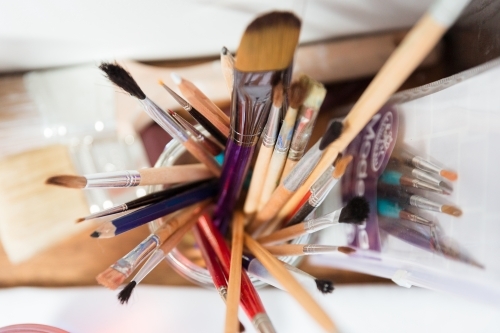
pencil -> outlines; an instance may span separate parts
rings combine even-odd
[[[232,93],[234,81],[234,63],[235,61],[232,55],[226,47],[222,47],[220,56],[222,71],[227,87],[230,96],[232,96]]]

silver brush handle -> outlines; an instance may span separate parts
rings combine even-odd
[[[337,246],[326,245],[312,244],[310,245],[304,245],[303,250],[304,254],[308,255],[319,254],[325,254],[335,252],[337,252],[338,248]]]
[[[289,191],[293,192],[297,190],[308,177],[323,155],[323,151],[319,151],[319,140],[295,166],[285,178],[283,182],[283,186]]]
[[[342,208],[337,210],[320,218],[309,220],[304,222],[304,228],[308,233],[312,233],[326,228],[339,223],[339,219]]]
[[[84,175],[87,181],[86,189],[97,188],[119,188],[139,186],[141,180],[141,176],[139,172],[135,170],[123,170],[125,171],[120,171],[105,173],[94,174]]]
[[[160,245],[160,239],[154,234],[152,234],[142,242],[126,255],[110,267],[114,269],[128,277],[143,260],[155,249]]]

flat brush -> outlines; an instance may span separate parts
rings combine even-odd
[[[205,179],[204,181],[200,181],[177,185],[163,190],[151,193],[133,200],[101,211],[76,220],[77,223],[87,220],[89,220],[107,216],[115,214],[153,204],[198,186],[207,181]]]
[[[311,135],[317,117],[321,106],[326,95],[327,91],[322,84],[314,80],[310,79],[308,93],[304,101],[297,119],[297,123],[294,130],[293,136],[285,165],[281,177],[281,182],[288,175],[293,168],[303,156]]]
[[[227,87],[230,96],[232,96],[232,93],[234,81],[234,62],[235,62],[234,58],[227,48],[226,47],[222,47],[220,56],[222,71]]]
[[[191,105],[203,115],[213,127],[227,139],[229,135],[229,123],[230,125],[229,117],[218,107],[200,90],[191,82],[186,79],[181,77],[175,73],[171,73],[171,77],[175,84],[176,84],[183,95]]]
[[[451,181],[456,181],[458,177],[457,173],[443,168],[434,164],[423,158],[419,156],[417,156],[405,151],[400,152],[400,157],[406,164],[422,170],[430,173],[439,175]]]
[[[435,185],[426,182],[403,174],[400,172],[392,170],[385,170],[378,180],[386,184],[393,185],[399,185],[430,191],[441,194],[450,194],[448,191]]]
[[[227,135],[222,134],[217,128],[217,127],[212,124],[209,119],[204,116],[201,112],[196,109],[190,104],[180,96],[167,86],[164,82],[160,80],[159,82],[164,88],[176,101],[186,111],[204,128],[217,140],[220,144],[225,145],[227,140]]]
[[[310,148],[306,155],[302,158],[273,193],[271,197],[262,209],[258,211],[257,215],[247,227],[247,232],[254,233],[275,217],[280,210],[293,195],[294,193],[301,185],[316,165],[323,154],[323,150],[331,142],[338,138],[342,130],[342,123],[338,122],[333,122],[323,136],[314,146]]]
[[[102,63],[99,67],[107,76],[112,82],[140,101],[147,114],[171,136],[182,144],[193,156],[206,165],[209,170],[217,176],[220,176],[221,170],[219,165],[211,154],[206,151],[201,145],[192,139],[189,135],[172,116],[162,110],[162,109],[146,96],[130,74],[124,68],[117,64],[106,63]]]
[[[330,280],[318,279],[311,275],[301,270],[296,267],[283,262],[284,267],[293,275],[293,277],[309,290],[314,290],[316,289],[323,294],[328,294],[332,293],[334,289],[334,283]],[[243,254],[243,267],[249,274],[270,285],[282,290],[285,290],[278,280],[276,280],[262,264],[260,261],[250,254]]]
[[[98,283],[110,289],[114,290],[120,286],[141,263],[159,246],[170,237],[173,233],[190,219],[197,216],[200,212],[208,203],[208,200],[204,203],[197,204],[185,209],[172,217],[166,217],[162,218],[162,224],[154,233],[149,236],[126,255],[113,264],[103,272],[96,277]]]
[[[132,281],[127,284],[118,294],[118,298],[121,304],[128,303],[132,293],[136,286],[164,259],[167,254],[175,248],[187,232],[193,228],[197,221],[197,216],[201,213],[202,209],[196,211],[196,215],[191,217],[166,240],[154,251],[146,263],[141,268]]]
[[[113,220],[103,222],[90,236],[94,238],[110,238],[166,215],[199,202],[213,197],[216,193],[218,186],[217,180],[213,180],[203,184],[196,188],[184,192],[173,197],[148,206],[135,211],[127,215],[119,217]]]
[[[393,186],[384,184],[379,184],[377,190],[377,194],[383,198],[389,199],[394,201],[403,206],[411,206],[427,210],[439,212],[447,214],[453,216],[458,217],[462,215],[462,211],[458,208],[450,205],[441,204],[433,201],[424,197],[417,195],[404,189],[400,187]]]
[[[293,225],[304,221],[309,214],[313,212],[325,199],[332,189],[343,175],[348,165],[352,160],[352,156],[348,155],[337,161],[335,166],[328,169],[311,187],[309,192],[302,201],[303,203],[298,205],[296,210],[292,213],[290,218],[283,221],[282,225]]]
[[[415,167],[411,166],[404,165],[398,158],[391,157],[387,166],[385,170],[393,170],[400,171],[406,175],[410,175],[418,179],[441,188],[451,193],[453,191],[453,187],[446,181],[442,180],[440,176],[435,176]]]
[[[240,303],[243,309],[255,328],[259,332],[276,332],[266,312],[258,294],[245,271],[241,273],[241,292]],[[199,218],[198,223],[199,230],[206,237],[217,256],[226,276],[228,276],[230,271],[230,251],[222,235],[213,224],[210,218],[206,213]]]
[[[265,180],[263,182],[258,209],[262,208],[268,201],[274,189],[278,186],[283,169],[285,164],[293,133],[298,110],[302,104],[307,92],[308,86],[308,79],[306,76],[302,76],[297,82],[292,83],[290,90],[290,105],[283,120],[271,158],[268,165],[262,170],[258,170],[257,172],[266,172]]]
[[[172,116],[191,136],[194,140],[202,145],[205,149],[207,151],[214,156],[219,155],[224,149],[224,145],[217,142],[208,137],[203,134],[194,126],[186,120],[176,112],[171,110],[167,110]]]
[[[258,208],[259,198],[263,188],[267,169],[273,153],[273,149],[277,139],[281,118],[281,109],[283,102],[283,86],[280,81],[273,89],[273,103],[268,118],[267,122],[262,134],[262,143],[254,166],[251,181],[244,206],[244,213],[248,215],[253,215]]]
[[[343,246],[322,245],[318,244],[285,244],[281,245],[267,245],[263,247],[272,254],[276,256],[302,256],[324,254],[336,253],[341,252],[339,253],[349,254],[355,251],[352,248]]]
[[[252,253],[279,282],[290,295],[295,298],[300,305],[328,332],[338,332],[338,331],[334,323],[325,312],[308,293],[303,287],[283,265],[283,264],[257,242],[250,236],[246,233],[245,238],[245,244]]]
[[[390,218],[401,219],[425,225],[431,227],[435,225],[433,222],[426,219],[420,216],[407,211],[400,207],[399,204],[391,200],[381,198],[377,198],[377,211],[379,215]]]
[[[262,244],[272,244],[284,242],[295,238],[307,233],[313,233],[340,223],[361,224],[368,217],[369,211],[369,204],[364,197],[354,197],[342,208],[321,217],[303,222],[281,229],[263,237],[257,238],[257,241]]]
[[[285,86],[291,71],[287,69],[291,66],[300,31],[301,22],[294,14],[287,12],[272,12],[258,17],[247,27],[241,40],[237,53],[234,74],[234,88],[231,103],[231,135],[227,144],[219,195],[214,216],[214,223],[224,232],[226,231],[233,211],[238,198],[253,155],[254,149],[268,116],[272,101],[272,88],[278,82],[283,82]]]
[[[70,188],[84,189],[103,188],[120,188],[153,185],[165,185],[203,180],[213,178],[214,174],[203,164],[192,164],[188,165],[177,165],[165,167],[151,168],[147,168],[136,170],[129,170],[110,172],[91,174],[81,176],[71,175],[59,175],[51,177],[46,180],[46,184],[55,185]]]
[[[347,115],[343,122],[345,127],[341,136],[327,147],[322,158],[303,184],[289,200],[287,205],[279,212],[279,216],[287,216],[294,208],[296,203],[303,197],[310,187],[325,171],[335,160],[340,152],[342,152],[370,121],[377,111],[381,109],[391,96],[430,52],[448,29],[458,17],[469,0],[439,0],[433,4],[410,31],[385,63]]]

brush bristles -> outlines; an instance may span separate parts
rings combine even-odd
[[[308,91],[308,79],[305,77],[301,77],[300,81],[293,82],[290,88],[290,107],[294,109],[298,109],[303,103]]]
[[[355,197],[350,200],[346,206],[342,209],[339,218],[339,222],[344,223],[351,223],[360,224],[368,218],[369,213],[370,209],[368,201],[363,197]]]
[[[339,248],[338,246],[338,251],[345,254],[350,254],[354,252],[355,252],[357,251],[353,248],[344,246],[340,246]]]
[[[121,304],[129,303],[128,302],[129,300],[133,291],[137,284],[135,281],[132,281],[129,283],[119,292],[118,297],[119,300]]]
[[[87,180],[86,178],[81,176],[65,175],[58,175],[60,176],[55,176],[51,177],[46,180],[46,184],[61,186],[71,188],[79,188],[77,189],[85,188],[87,184]]]
[[[301,24],[300,19],[290,12],[279,12],[275,11],[261,16],[255,19],[247,28],[240,42],[235,63],[235,68],[243,72],[251,72],[277,70],[281,70],[286,68],[291,64],[298,41]]]
[[[116,63],[115,64],[107,63],[103,63],[98,67],[107,75],[108,79],[131,95],[141,100],[145,100],[146,96],[140,88],[129,72],[128,72],[122,67]]]
[[[77,218],[75,222],[77,223],[80,223],[86,220],[85,218],[78,218],[78,220]]]
[[[110,267],[103,272],[99,274],[96,278],[97,282],[107,288],[112,290],[116,290],[124,281],[127,277],[122,273]]]
[[[456,181],[458,177],[457,173],[453,172],[454,171],[445,170],[441,170],[440,175],[445,178],[451,181]]]
[[[316,279],[315,278],[316,285],[318,290],[324,294],[329,294],[333,292],[334,288],[333,282],[328,280]]]
[[[348,156],[343,156],[340,160],[339,159],[335,165],[335,167],[334,171],[332,175],[334,178],[339,179],[344,174],[347,167],[352,160],[354,158],[350,155],[346,155]]]
[[[331,123],[323,136],[320,142],[319,148],[320,150],[324,150],[327,146],[338,138],[342,132],[343,128],[343,123],[339,121],[333,121],[335,122]]]
[[[273,106],[278,108],[282,106],[284,93],[283,89],[283,85],[280,81],[278,84],[273,87]]]
[[[462,215],[462,211],[456,207],[447,205],[443,205],[441,209],[442,212],[452,216],[458,217]]]

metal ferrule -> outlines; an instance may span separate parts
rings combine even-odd
[[[339,223],[339,219],[340,215],[342,209],[339,209],[335,211],[322,217],[316,219],[312,219],[304,222],[304,228],[308,233],[312,233],[326,228]]]
[[[319,161],[323,153],[323,152],[318,149],[319,143],[312,146],[306,155],[300,160],[285,178],[283,182],[284,187],[289,191],[296,191],[301,184],[305,181]]]
[[[252,318],[252,323],[257,332],[262,333],[276,333],[276,331],[273,326],[270,320],[270,319],[266,313],[260,313],[256,315],[255,315],[253,319]]]
[[[441,168],[430,162],[425,160],[418,156],[414,156],[411,160],[412,165],[422,170],[433,173],[440,174]]]
[[[164,84],[161,84],[174,99],[184,110],[189,112],[192,108],[192,106],[185,100],[174,91]]]
[[[118,205],[108,209],[86,216],[85,219],[88,220],[97,218],[110,215],[119,213],[124,211],[128,209],[128,206],[124,203],[125,204]]]
[[[157,248],[153,253],[151,256],[141,268],[139,272],[136,275],[133,280],[137,283],[141,282],[166,256],[166,255],[163,250]]]
[[[97,188],[116,188],[131,187],[138,186],[140,182],[141,178],[140,173],[135,170],[126,170],[122,171],[110,172],[104,173],[84,175],[87,181],[86,189]]]
[[[401,210],[399,214],[400,218],[410,221],[428,226],[434,226],[434,223],[426,219],[419,216],[403,210]]]
[[[337,252],[338,248],[337,246],[326,245],[314,244],[308,244],[310,245],[305,245],[303,248],[303,253],[307,255],[320,254],[325,254],[335,252]]]
[[[131,274],[140,263],[153,251],[160,245],[160,239],[154,234],[152,234],[138,245],[131,251],[110,267],[124,274],[127,278]]]
[[[412,182],[413,185],[412,186],[416,188],[421,189],[427,190],[439,193],[444,194],[448,193],[438,186],[433,185],[423,181],[416,179],[415,178]]]
[[[298,123],[297,129],[296,129],[292,140],[292,144],[289,149],[288,158],[295,161],[301,159],[302,155],[303,156],[313,128],[311,124],[311,118],[307,118],[302,116]],[[315,112],[313,111],[311,112],[302,112],[302,114],[309,114],[314,117]]]
[[[265,123],[268,117],[272,100],[272,81],[276,71],[255,72],[245,73],[235,69],[234,72],[234,85],[231,108],[231,139],[239,145],[246,146],[252,146],[256,144],[259,138]]]
[[[272,105],[270,113],[262,135],[262,144],[266,147],[272,147],[275,145],[278,134],[280,122],[280,107],[276,107]]]
[[[226,302],[227,298],[227,288],[226,286],[222,286],[217,289],[218,293],[223,301]]]
[[[440,212],[441,210],[442,205],[438,203],[436,203],[426,198],[416,195],[412,195],[410,198],[410,205],[419,208],[434,211]]]
[[[429,183],[434,185],[439,186],[441,182],[441,180],[435,177],[430,174],[419,169],[415,169],[417,168],[413,169],[412,168],[411,174],[416,178],[420,180],[425,181]]]
[[[197,130],[194,126],[177,113],[173,112],[171,114],[174,118],[183,128],[185,130],[191,133],[192,137],[197,140],[200,141],[204,140],[205,138],[201,132]]]
[[[334,166],[330,166],[314,184],[311,188],[311,193],[310,197],[308,201],[310,205],[314,207],[318,207],[324,200],[331,190],[336,184],[339,180],[331,176],[334,170]]]
[[[165,112],[157,105],[147,97],[143,100],[140,100],[146,111],[151,118],[159,125],[171,136],[175,139],[181,142],[184,142],[188,140],[189,136],[179,123],[169,114]]]

